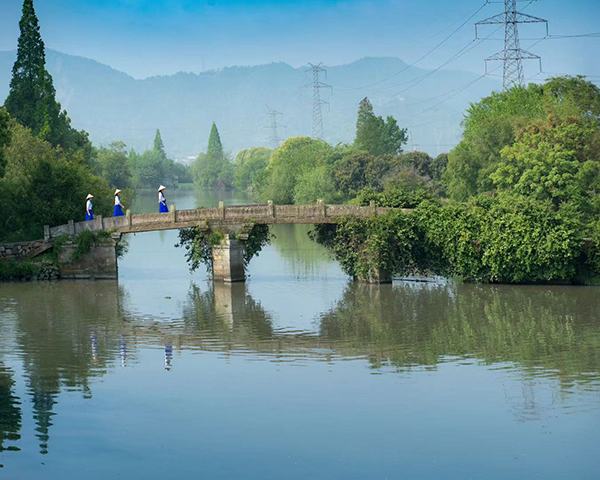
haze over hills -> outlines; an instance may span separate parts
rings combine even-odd
[[[122,140],[130,147],[140,150],[151,148],[155,129],[160,128],[168,153],[173,157],[195,156],[206,148],[211,122],[217,123],[225,147],[234,153],[244,148],[267,145],[267,129],[266,104],[284,113],[280,122],[288,127],[279,131],[282,138],[311,134],[312,110],[312,88],[301,88],[310,80],[302,69],[279,63],[249,67],[233,67],[198,74],[184,73],[137,80],[124,73],[90,59],[47,50],[47,67],[54,79],[58,99],[67,110],[76,128],[86,130],[95,144],[107,144],[115,140]],[[330,102],[330,109],[324,108],[325,139],[331,143],[350,142],[354,136],[358,103],[365,95],[370,98],[378,115],[394,115],[401,127],[410,127],[415,145],[434,155],[448,150],[459,141],[461,114],[468,104],[500,88],[500,82],[486,77],[460,92],[461,87],[477,79],[478,75],[471,72],[449,70],[436,72],[413,87],[407,82],[427,74],[427,70],[407,66],[403,61],[395,58],[365,58],[346,65],[326,67],[328,76],[321,81],[333,86],[333,95],[322,89],[323,98]],[[0,102],[4,101],[8,92],[15,52],[0,52]],[[354,88],[375,83],[402,70],[401,74],[369,88]]]

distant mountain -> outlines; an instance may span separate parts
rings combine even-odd
[[[233,152],[253,146],[267,145],[267,129],[266,104],[284,113],[280,122],[288,127],[279,131],[282,137],[310,135],[312,118],[312,89],[301,87],[310,81],[302,69],[279,63],[249,67],[231,67],[199,74],[183,73],[137,80],[125,74],[93,60],[49,50],[47,54],[48,69],[54,79],[58,99],[67,110],[76,128],[87,130],[94,144],[107,144],[114,140],[123,140],[128,146],[141,150],[151,147],[155,129],[160,128],[168,153],[174,157],[193,156],[206,148],[211,122],[217,122],[225,147]],[[485,77],[461,92],[460,88],[479,77],[470,72],[448,70],[435,73],[411,87],[410,81],[427,74],[428,70],[410,67],[397,58],[365,58],[347,65],[327,67],[327,78],[321,80],[334,87],[332,96],[324,89],[321,96],[330,102],[330,108],[323,111],[326,140],[332,143],[352,141],[354,135],[358,103],[365,96],[369,96],[378,115],[393,115],[401,126],[411,126],[413,141],[420,149],[435,154],[448,150],[461,137],[460,114],[472,102],[500,88],[500,83]],[[8,92],[15,52],[0,52],[0,103],[4,100]],[[443,104],[438,103],[454,93],[458,93]],[[390,78],[367,88],[357,88]]]

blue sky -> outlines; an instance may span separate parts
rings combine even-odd
[[[297,66],[321,61],[329,65],[348,63],[366,56],[394,56],[411,63],[435,46],[484,4],[484,0],[200,0],[37,0],[35,4],[47,47],[67,53],[92,58],[138,78],[184,71],[199,71],[235,65],[252,65],[281,61]],[[527,13],[549,19],[551,35],[568,35],[600,31],[600,0],[537,0],[520,2],[519,7]],[[600,38],[545,39],[531,50],[542,56],[544,71],[556,73],[580,73],[600,76]],[[434,69],[474,39],[474,22],[501,12],[504,5],[494,0],[478,12],[475,17],[431,54],[416,65]],[[491,39],[472,44],[474,48],[446,67],[483,73],[483,58],[502,49],[503,32],[500,28]],[[16,49],[22,0],[0,0],[0,50]],[[546,33],[542,25],[523,25],[520,31],[523,47],[527,48]],[[537,64],[526,64],[526,77],[537,73]],[[488,36],[497,27],[484,27],[480,36]]]

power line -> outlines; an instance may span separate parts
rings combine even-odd
[[[526,38],[521,40],[529,41],[542,39],[546,39],[551,40],[556,39],[581,38],[600,38],[600,33],[589,33],[585,34],[563,35],[554,34],[539,38]],[[480,40],[504,41],[504,39],[498,38],[486,38]]]
[[[499,30],[503,27],[501,26],[491,32],[488,36],[481,39],[477,37],[477,30],[476,33],[476,38],[462,48],[442,64],[432,71],[427,73],[422,76],[400,84],[389,87],[381,87],[384,88],[393,88],[413,83],[414,81],[414,84],[386,98],[391,98],[412,88],[447,65],[468,53],[480,44],[475,42],[483,40],[487,40]],[[523,11],[528,7],[537,0],[531,0],[523,7]]]
[[[432,120],[418,124],[410,125],[406,126],[406,128],[414,128],[434,123],[452,118],[453,118],[459,115],[462,115],[462,112],[456,112],[454,114],[440,118]]]
[[[443,63],[433,70],[427,73],[422,76],[405,83],[406,84],[413,82],[413,84],[406,88],[401,90],[394,94],[388,97],[389,98],[394,97],[411,89],[415,86],[423,81],[435,73],[445,66],[451,63],[469,52],[475,48],[479,43],[472,44],[481,39],[474,39],[462,48],[447,60]],[[502,27],[498,27],[498,28],[489,34],[487,38],[496,32]]]
[[[312,85],[313,91],[313,112],[312,133],[312,137],[316,139],[323,139],[324,135],[323,119],[322,114],[322,106],[330,104],[326,101],[321,99],[320,90],[326,88],[333,89],[330,85],[320,82],[320,74],[324,73],[326,79],[327,75],[326,70],[322,67],[322,63],[316,64],[309,63],[310,68],[305,71],[305,74],[312,72],[312,84],[305,85],[305,87]]]
[[[416,117],[421,115],[436,108],[440,105],[453,98],[486,76],[485,74],[469,82],[453,94],[448,97],[442,101],[414,115]]]
[[[424,75],[418,79],[411,85],[404,89],[396,93],[396,95],[403,93],[413,88],[447,65],[461,57],[470,51],[477,46],[477,44],[473,45],[476,40],[474,40],[468,44],[447,60],[439,66],[433,70]],[[466,50],[464,48],[471,46]]]
[[[415,61],[408,65],[392,75],[380,80],[367,85],[362,86],[358,87],[350,87],[358,90],[371,87],[385,82],[399,75],[405,71],[412,67],[424,59],[436,50],[454,35],[463,27],[483,9],[487,4],[486,2],[473,12],[469,17],[447,36],[444,39]]]
[[[524,82],[522,60],[529,59],[537,59],[540,63],[540,72],[541,70],[541,57],[531,53],[521,48],[519,39],[518,24],[523,23],[546,23],[546,36],[548,36],[548,21],[541,18],[519,12],[516,7],[517,0],[504,0],[505,10],[504,12],[475,23],[476,39],[477,37],[477,26],[482,25],[486,25],[503,24],[505,28],[505,43],[504,50],[493,55],[485,59],[486,71],[487,72],[487,61],[503,61],[503,87],[505,90],[514,85],[522,85]]]
[[[492,73],[502,67],[500,66],[496,67],[496,68],[458,88],[445,93],[439,96],[443,96],[452,92],[456,92],[451,95],[435,105],[419,113],[414,115],[414,117],[419,116],[435,108],[449,100],[479,81],[483,78],[487,76],[493,76]],[[458,112],[452,115],[438,119],[433,120],[419,124],[406,127],[409,128],[413,128],[419,126],[425,125],[439,121],[446,120],[462,113]],[[531,48],[535,46],[546,38],[542,38],[527,48]],[[539,72],[526,80],[531,80],[536,76],[544,72]]]

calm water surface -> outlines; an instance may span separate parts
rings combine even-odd
[[[129,252],[120,263],[119,282],[62,282],[38,284],[0,284],[0,479],[130,478],[335,479],[598,479],[600,465],[600,289],[567,287],[505,287],[401,282],[379,287],[352,284],[320,246],[311,243],[303,226],[277,226],[274,243],[251,262],[247,285],[212,285],[204,271],[189,273],[174,231],[128,235]],[[167,196],[179,209],[249,202],[244,196],[184,191]],[[136,212],[156,210],[154,192],[143,195],[133,207]]]

